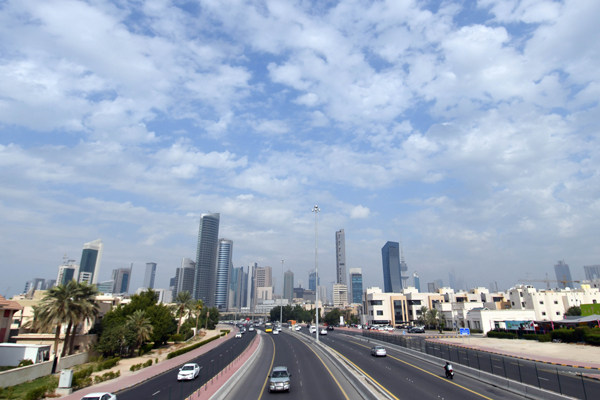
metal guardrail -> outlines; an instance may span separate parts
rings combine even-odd
[[[363,337],[375,339],[440,358],[440,362],[449,361],[453,363],[462,365],[525,384],[580,399],[587,400],[600,398],[600,380],[588,377],[581,373],[550,364],[541,364],[537,362],[470,349],[454,345],[429,342],[422,338],[411,336],[404,336],[374,331],[362,330]]]

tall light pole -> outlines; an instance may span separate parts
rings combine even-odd
[[[282,266],[281,270],[282,284],[282,293],[280,301],[280,326],[282,326],[282,307],[284,292],[285,282],[284,284],[283,267],[284,260],[282,258],[281,262],[281,266]]]
[[[317,219],[317,215],[321,210],[316,204],[311,211],[315,213],[315,285],[316,291],[315,295],[316,301],[315,300],[316,312],[316,330],[317,328],[316,337],[316,342],[319,343],[319,314],[318,299],[319,290],[318,267],[318,240]]]

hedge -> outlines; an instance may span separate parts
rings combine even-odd
[[[213,337],[205,340],[190,346],[185,347],[176,351],[168,353],[167,358],[168,359],[170,359],[196,349],[210,342],[219,338],[221,337],[219,336],[215,336]]]
[[[552,337],[551,334],[547,333],[548,334],[525,334],[523,335],[523,339],[528,340],[536,340],[540,342],[548,342],[552,341]]]
[[[80,389],[89,386],[91,386],[92,382],[92,378],[90,377],[93,371],[93,367],[87,367],[89,368],[84,368],[78,371],[73,373],[72,386],[75,389]]]
[[[487,333],[487,337],[491,338],[510,339],[517,339],[517,333],[498,331],[488,331]]]
[[[110,358],[103,361],[99,363],[96,367],[96,371],[101,371],[106,369],[110,369],[116,365],[117,365],[120,360],[121,360],[119,356],[114,358]]]
[[[29,390],[25,396],[25,400],[38,400],[43,398],[48,390],[47,386],[43,386]]]

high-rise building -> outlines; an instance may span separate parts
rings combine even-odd
[[[325,304],[328,303],[327,286],[319,286],[317,287],[318,291],[318,299],[321,304]],[[304,292],[308,292],[310,291],[306,291]]]
[[[56,281],[57,285],[65,285],[71,280],[77,279],[78,273],[79,265],[75,264],[75,260],[68,260],[64,265],[59,266],[58,275]]]
[[[245,307],[246,300],[247,286],[247,274],[244,270],[244,267],[237,268],[232,268],[230,277],[228,307],[230,309],[235,308],[239,310],[241,307]]]
[[[344,308],[348,305],[348,295],[347,286],[342,284],[333,284],[333,307]]]
[[[202,214],[200,218],[196,260],[196,267],[194,280],[193,297],[198,300],[202,300],[205,306],[209,308],[216,306],[215,298],[217,258],[218,252],[218,243],[220,216],[219,212],[210,214]]]
[[[592,265],[590,266],[586,266],[582,267],[584,268],[586,280],[600,279],[600,265]]]
[[[288,299],[289,303],[291,305],[293,298],[294,280],[294,276],[293,271],[289,270],[284,273],[283,298]]]
[[[384,293],[401,293],[403,287],[401,270],[400,259],[400,246],[398,242],[394,242],[388,241],[382,248],[382,261],[383,267],[384,289]]]
[[[147,264],[146,262],[146,267],[143,286],[145,288],[154,289],[155,280],[156,268],[157,264],[154,262],[148,262]]]
[[[362,272],[360,268],[350,268],[349,271],[350,280],[351,284],[349,294],[349,299],[351,303],[361,304],[362,302],[363,285],[362,280]]]
[[[130,269],[124,268],[113,269],[111,279],[115,282],[114,286],[113,293],[118,294],[126,294],[129,292],[129,288],[130,284],[133,264],[132,263]]]
[[[97,288],[98,292],[105,294],[112,294],[115,286],[115,281],[113,280],[110,280],[106,281],[100,282],[97,284]]]
[[[193,294],[194,280],[196,268],[196,264],[193,260],[184,257],[182,260],[181,267],[176,269],[176,273],[173,292],[173,298],[175,298],[179,292],[187,291],[191,295]]]
[[[400,268],[401,274],[402,288],[405,289],[409,286],[407,284],[409,276],[408,275],[407,270],[408,272],[408,267],[404,259],[402,241],[400,241],[400,252],[401,250]]]
[[[564,262],[564,260],[559,260],[557,264],[554,266],[556,277],[557,282],[558,280],[559,288],[564,289],[567,287],[574,288],[571,276],[569,265]]]
[[[272,277],[272,271],[271,267],[267,266],[265,267],[255,267],[253,270],[253,306],[256,307],[259,303],[259,299],[262,303],[262,300],[270,300],[272,297],[273,288]]]
[[[317,275],[315,271],[313,270],[311,270],[309,274],[309,285],[308,290],[316,291],[317,286],[320,286],[320,276],[318,279],[318,284],[317,281]]]
[[[420,287],[420,280],[418,275],[416,271],[413,274],[413,278],[414,282],[413,282],[415,289],[416,287],[417,292],[421,292]]]
[[[498,291],[498,287],[497,282],[490,282],[488,288],[491,294],[492,293],[497,293]]]
[[[452,288],[456,293],[458,290],[456,275],[454,269],[452,269],[448,272],[449,276],[449,282],[450,288]]]
[[[229,284],[229,279],[232,268],[232,260],[233,240],[223,239],[219,239],[219,243],[217,263],[216,282],[215,305],[219,310],[225,310],[228,306]]]
[[[437,290],[442,287],[439,283],[439,280],[437,280],[431,283],[428,283],[428,292],[431,293],[437,293]]]
[[[98,276],[101,263],[103,248],[102,240],[99,239],[88,243],[85,243],[83,248],[80,265],[79,267],[77,281],[80,282],[86,282],[90,284],[96,284],[98,280]]]
[[[345,252],[345,236],[344,229],[341,229],[335,233],[336,243],[336,283],[346,285],[347,287],[346,261]]]

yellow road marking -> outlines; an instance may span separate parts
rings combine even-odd
[[[268,381],[270,373],[272,369],[274,361],[276,348],[273,339],[268,335],[263,335],[268,337],[272,340],[273,344],[273,348],[274,350],[272,359],[271,364],[268,370],[267,375],[260,394],[258,399],[261,399],[264,392],[264,390]]]
[[[448,383],[454,385],[472,393],[489,400],[494,400],[484,395],[470,389],[441,377],[436,374],[430,372],[414,365],[395,357],[388,355],[388,357],[410,366],[421,371]],[[369,347],[357,342],[349,341],[363,347],[368,348]]]
[[[346,400],[350,400],[349,399],[347,395],[333,374],[320,357],[310,346],[303,341],[300,341],[303,343],[316,355],[330,374],[333,379],[336,383],[346,399]]]

